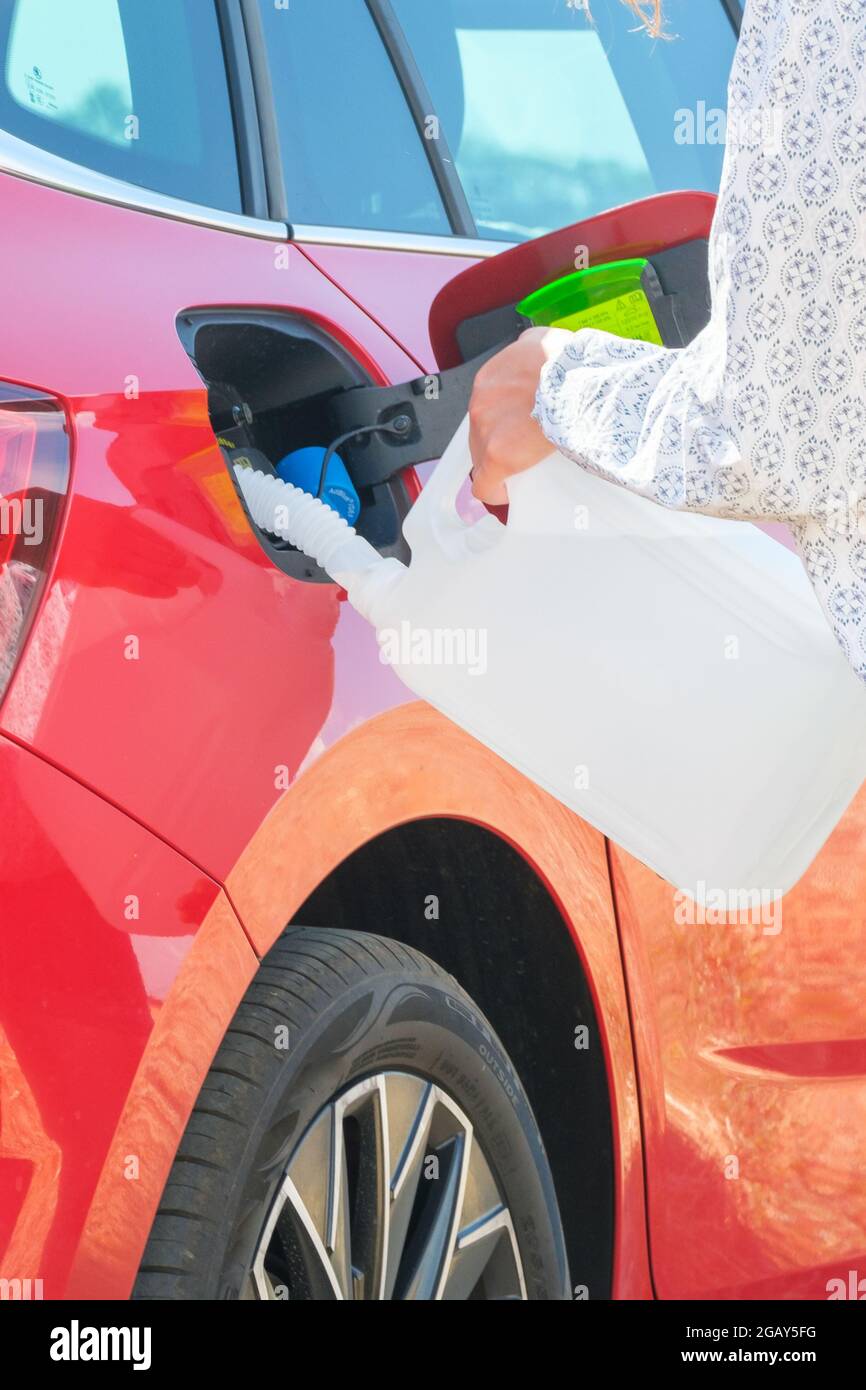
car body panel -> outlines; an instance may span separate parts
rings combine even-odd
[[[478,259],[454,254],[435,254],[422,251],[384,252],[378,249],[307,243],[300,241],[301,247],[310,260],[376,319],[385,330],[392,334],[423,371],[437,371],[439,367],[430,338],[428,309],[443,288],[458,274],[476,264]],[[382,255],[388,256],[388,275],[382,275]]]
[[[426,704],[416,702],[364,722],[306,770],[265,822],[226,880],[227,890],[258,952],[264,953],[315,887],[352,852],[397,825],[437,816],[463,819],[488,828],[519,851],[551,892],[585,966],[604,1041],[613,1108],[617,1247],[614,1260],[614,1296],[643,1298],[651,1294],[645,1240],[640,1128],[628,1010],[603,837]]]
[[[297,582],[274,569],[248,526],[208,419],[205,391],[177,336],[176,316],[192,305],[230,305],[293,309],[327,327],[378,380],[416,375],[416,365],[296,249],[104,205],[0,175],[0,197],[10,210],[0,225],[0,251],[19,271],[6,287],[6,311],[16,327],[0,347],[0,377],[45,388],[65,400],[74,432],[73,472],[63,542],[47,594],[0,713],[0,727],[141,820],[220,879],[320,737],[333,696],[335,634],[342,608],[335,587]],[[392,673],[378,663],[369,668],[387,701],[405,698]],[[51,335],[29,301],[34,282],[57,312]]]
[[[98,1101],[101,1122],[76,1128],[74,1142],[88,1146],[87,1179],[71,1206],[45,1201],[42,1257],[31,1244],[22,1265],[17,1235],[2,1255],[2,1277],[42,1277],[48,1296],[127,1297],[163,1184],[203,1076],[256,964],[301,901],[273,864],[264,878],[270,914],[264,929],[254,909],[249,873],[269,835],[305,804],[318,830],[315,856],[290,848],[286,864],[322,873],[362,838],[402,823],[413,789],[417,739],[433,736],[443,756],[453,737],[465,769],[469,748],[482,759],[473,796],[452,763],[450,786],[418,783],[411,815],[470,814],[475,798],[496,832],[518,843],[529,823],[493,814],[503,779],[521,782],[484,750],[427,710],[383,730],[375,717],[412,699],[380,657],[374,635],[331,586],[303,585],[275,571],[251,533],[213,439],[203,388],[176,335],[175,315],[193,305],[291,307],[330,329],[377,379],[411,377],[418,366],[294,247],[288,248],[288,273],[275,269],[276,245],[170,221],[0,176],[14,214],[4,233],[8,255],[24,244],[23,227],[36,225],[9,301],[18,326],[0,361],[0,374],[53,391],[65,403],[72,423],[73,469],[63,540],[47,594],[1,711],[5,746],[68,792],[54,794],[70,825],[93,828],[99,855],[123,863],[122,834],[150,843],[213,893],[157,1017],[142,1016],[133,1047],[118,1051],[116,1073]],[[602,840],[574,821],[569,841],[540,855],[554,892],[583,906],[590,882],[595,930],[590,950],[606,977],[599,993],[620,1001],[606,1006],[628,1157],[617,1192],[624,1241],[635,1246],[622,1261],[624,1289],[643,1297],[649,1291],[633,1067]],[[327,778],[316,781],[316,767],[330,748],[379,806],[363,826],[337,814]],[[105,938],[92,932],[67,980],[70,1010],[86,1004]],[[43,264],[46,301],[62,305],[60,330],[50,339],[27,309],[27,290]],[[593,859],[580,893],[564,865],[575,848]],[[40,1080],[10,1060],[8,1073],[39,1100]],[[52,1100],[41,1141],[49,1158],[57,1156]],[[140,267],[153,265],[170,271],[140,295]],[[50,226],[63,222],[64,256],[52,259]],[[143,1151],[143,1172],[127,1180],[120,1161]],[[99,249],[107,236],[118,248],[116,260],[100,268]],[[383,737],[394,766],[387,797],[382,775]],[[217,883],[242,896],[238,918]],[[115,1008],[135,1022],[137,1010],[119,994]],[[77,351],[78,324],[87,320],[88,351]],[[46,862],[54,856],[49,821],[42,829]],[[27,1027],[39,1038],[43,1019],[32,1010]],[[101,827],[101,814],[119,823],[117,832]],[[7,1161],[26,1162],[19,1142]],[[253,921],[252,949],[240,931]]]
[[[862,906],[866,893],[866,793],[863,788],[806,874],[771,913],[724,915],[714,922],[692,921],[671,886],[619,849],[612,850],[613,881],[627,969],[643,1110],[653,1267],[658,1294],[666,1298],[827,1298],[829,1278],[847,1278],[866,1263],[866,1185],[863,1181],[863,1155],[866,1150],[866,941]]]
[[[66,1287],[66,1298],[128,1299],[162,1192],[202,1082],[259,963],[224,892],[218,894],[204,920],[158,1014],[102,1166]],[[137,1183],[126,1179],[127,1154],[147,1155]]]
[[[202,1078],[257,959],[218,885],[138,824],[30,752],[0,737],[0,792],[3,899],[0,958],[0,1278],[42,1282],[40,1296],[57,1299],[69,1292],[69,1271],[83,1238],[104,1274],[87,1284],[89,1297],[109,1286],[125,1297],[136,1258],[135,1213],[145,1236],[170,1163]],[[117,1282],[111,1255],[118,1243],[125,1246],[126,1273]],[[92,1216],[92,1203],[107,1183],[114,1199]],[[139,1108],[140,1122],[134,1130],[121,1122],[131,1106]]]

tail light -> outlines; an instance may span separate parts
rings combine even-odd
[[[0,381],[0,698],[4,695],[42,594],[52,560],[69,476],[69,442],[65,414],[59,402],[52,397]]]

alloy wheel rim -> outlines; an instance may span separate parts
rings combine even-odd
[[[387,1071],[365,1078],[331,1100],[313,1120],[288,1162],[258,1239],[244,1296],[255,1299],[388,1300],[526,1300],[526,1285],[512,1219],[500,1188],[466,1114],[443,1089],[411,1073]]]

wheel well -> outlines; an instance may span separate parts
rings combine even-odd
[[[614,1193],[611,1108],[601,1039],[585,972],[561,914],[541,880],[513,848],[489,830],[457,819],[426,819],[399,826],[368,843],[339,865],[305,902],[292,920],[299,925],[347,928],[389,936],[423,952],[455,976],[491,1021],[512,1059],[535,1112],[552,1169],[566,1237],[572,1284],[586,1285],[591,1297],[609,1298],[612,1273]],[[589,1031],[589,1046],[581,1051],[575,1047],[575,1030],[583,1024]]]

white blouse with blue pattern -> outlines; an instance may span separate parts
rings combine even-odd
[[[663,505],[733,518],[787,522],[829,622],[854,669],[866,681],[866,0],[749,0],[729,87],[727,142],[720,194],[710,239],[711,321],[687,348],[675,350],[620,339],[597,329],[583,329],[543,371],[534,414],[553,445],[584,467]]]

